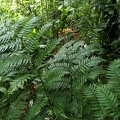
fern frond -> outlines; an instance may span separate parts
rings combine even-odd
[[[45,48],[39,48],[38,55],[36,57],[35,63],[37,67],[38,65],[38,69],[39,68],[43,60],[44,62],[48,57],[52,55],[51,52],[52,54],[52,52],[56,47],[59,43],[61,41],[59,41],[55,39],[53,40],[49,40],[47,44],[46,43]]]
[[[107,74],[108,81],[112,88],[118,95],[119,97],[120,93],[120,59],[116,59],[118,60],[114,60],[110,65],[108,69]]]
[[[64,45],[63,45],[59,51],[55,56],[53,60],[52,58],[52,62],[57,61],[63,61],[63,60],[67,61],[65,60],[69,58],[72,62],[72,59],[76,64],[76,61],[80,60],[87,57],[88,56],[92,55],[96,50],[96,52],[101,50],[99,49],[101,48],[98,48],[94,45],[93,44],[86,47],[84,47],[84,44],[86,44],[82,41],[76,41],[72,40],[70,41]]]
[[[4,35],[8,30],[8,28],[3,25],[2,27],[0,26],[1,27],[0,30],[0,36]]]
[[[14,120],[23,119],[21,118],[25,115],[27,108],[28,110],[29,105],[29,101],[28,101],[30,97],[30,91],[28,91],[24,92],[26,91],[22,92],[12,103],[10,103],[9,109],[8,107],[8,111],[5,117],[5,120]]]
[[[16,41],[8,42],[10,43],[5,43],[0,45],[0,53],[3,53],[7,50],[17,50],[21,49],[21,40],[20,39],[16,39]]]
[[[83,89],[83,92],[87,105],[91,107],[89,107],[90,113],[96,120],[103,119],[104,119],[105,115],[106,117],[106,112],[100,104],[97,97],[97,91],[96,93],[97,87],[96,85],[90,85],[86,87]]]
[[[19,32],[18,37],[22,38],[25,37],[26,38],[32,31],[35,27],[38,20],[38,17],[35,17],[27,21],[21,31]]]
[[[65,81],[62,82],[63,77],[62,79],[62,77],[70,73],[67,71],[63,71],[65,70],[58,68],[60,69],[51,69],[48,73],[46,77],[46,79],[47,85],[46,83],[47,87],[51,86],[53,90],[54,89],[59,89],[59,88],[61,85],[60,84],[64,84]],[[53,83],[53,87],[52,85]],[[59,83],[59,82],[60,82],[61,83]]]
[[[9,59],[4,59],[0,60],[0,75],[2,75],[8,73],[18,67],[22,65],[27,65],[30,61],[30,59],[31,61],[30,56],[23,54],[17,54],[19,55],[14,55],[9,57]]]
[[[76,63],[74,60],[74,64],[77,64],[77,61],[78,61],[78,65],[75,65],[71,68],[71,71],[73,75],[74,80],[75,79],[74,83],[74,87],[75,87],[77,91],[79,87],[80,90],[82,86],[89,80],[91,80],[88,78],[94,78],[95,77],[94,74],[91,73],[94,71],[96,65],[97,66],[102,60],[100,58],[96,57],[91,57],[90,59],[86,58],[83,59],[79,61],[77,60],[76,59]],[[99,70],[97,75],[96,73],[96,76],[100,74]]]
[[[47,104],[48,100],[49,99],[41,94],[40,94],[38,95],[37,96],[37,97],[33,104],[30,108],[28,112],[28,114],[26,118],[28,119],[26,120],[33,120],[31,119],[35,117],[36,115],[37,117],[37,113],[38,114],[42,111],[43,107]]]
[[[26,40],[24,42],[26,49],[30,51],[30,52],[34,52],[35,50],[39,48],[39,43],[40,45],[39,40],[40,36],[41,38],[41,31],[38,31],[37,33],[32,36],[26,38]]]
[[[9,20],[7,20],[7,21],[0,24],[0,36],[1,36],[5,34],[10,31],[12,32],[13,30],[14,29],[10,29],[12,25],[13,24],[11,19]]]
[[[96,95],[98,100],[100,104],[103,108],[105,111],[108,111],[106,112],[110,114],[110,116],[114,116],[114,113],[115,115],[118,110],[118,99],[116,95],[116,94],[111,91],[110,91],[108,87],[104,85],[105,86],[99,86],[97,87],[97,91]]]
[[[41,36],[42,37],[44,33],[45,32],[46,32],[52,24],[50,23],[45,23],[47,24],[43,25],[39,31],[36,32],[38,33],[36,33],[31,36],[24,37],[24,41],[26,42],[24,42],[27,49],[31,52],[32,52],[37,49],[38,49],[40,44],[41,44],[41,41],[39,40]],[[53,40],[49,42],[53,43],[51,42],[55,40]],[[46,44],[48,45],[51,43]],[[38,19],[37,18],[37,20],[38,20]],[[35,30],[35,29],[34,28],[34,30]]]
[[[93,67],[97,65],[98,65],[98,63],[102,62],[102,59],[98,57],[93,57],[95,56],[91,57],[90,59],[88,58],[83,59],[79,61],[78,60],[74,60],[73,63],[74,65],[75,63],[78,64],[78,68],[77,66],[78,70],[80,67],[80,71],[83,73],[85,73],[85,70],[89,70],[88,69]]]
[[[0,36],[0,42],[2,43],[9,42],[12,38],[13,40],[14,35],[14,31],[7,31],[4,35]]]
[[[47,31],[51,26],[52,28],[52,23],[50,22],[48,22],[42,26],[40,30],[41,31],[41,35],[43,35],[43,33]]]
[[[14,80],[13,79],[10,83],[10,88],[9,88],[11,92],[13,92],[17,90],[19,88],[20,88],[24,87],[24,83],[27,82],[28,79],[31,79],[35,76],[32,74],[26,74],[24,75],[19,77]]]
[[[120,81],[120,59],[116,59],[118,60],[114,60],[110,65],[108,69],[108,71],[107,78],[115,81]]]
[[[6,116],[8,111],[9,105],[15,101],[17,97],[21,94],[21,91],[15,91],[14,94],[7,94],[1,97],[0,98],[0,114],[3,119],[5,119],[5,117],[8,117]],[[6,100],[6,98],[7,98],[7,99]]]
[[[19,19],[14,23],[16,24],[14,24],[9,28],[13,30],[14,30],[15,35],[17,36],[17,35],[22,29],[24,25],[24,23],[28,20],[26,19],[28,18],[24,17],[20,19]]]
[[[98,57],[92,56],[94,57],[91,57],[95,50],[94,46],[86,46],[89,48],[84,48],[84,42],[80,41],[76,42],[77,41],[70,41],[62,47],[59,51],[54,57],[54,58],[49,60],[48,63],[48,67],[45,72],[44,77],[43,79],[46,81],[45,84],[46,87],[49,92],[49,96],[55,106],[61,106],[59,110],[63,109],[63,112],[60,114],[64,113],[65,110],[67,114],[68,112],[71,118],[75,118],[74,113],[76,115],[78,114],[77,108],[78,109],[81,108],[80,115],[81,117],[83,107],[82,104],[82,99],[80,103],[79,101],[80,97],[81,99],[83,98],[82,94],[78,96],[76,96],[76,93],[80,94],[80,91],[87,85],[94,82],[93,80],[97,81],[97,79],[96,78],[103,72],[101,68],[102,67],[98,67],[99,63],[103,62],[102,61],[102,59]],[[90,109],[91,111],[90,113],[94,114],[96,112],[96,116],[89,114],[91,117],[92,118],[98,118],[96,119],[102,118],[101,116],[103,113],[102,109],[98,109],[99,107],[100,106],[98,100],[97,101],[97,97],[94,96],[96,101],[93,104],[93,106],[96,105],[94,109],[95,110]],[[67,103],[72,104],[69,108],[69,104],[67,107]],[[98,71],[94,71],[98,68],[99,68]],[[74,100],[79,102],[73,102]],[[74,107],[70,107],[73,105],[74,105]],[[103,116],[104,118],[104,115],[107,115],[105,113]],[[97,110],[98,110],[100,111],[98,112]],[[100,115],[98,113],[100,112]],[[78,117],[77,115],[76,117],[76,118]],[[74,115],[71,115],[70,114],[72,114]]]

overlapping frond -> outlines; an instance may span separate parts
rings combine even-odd
[[[109,81],[109,83],[114,91],[116,91],[119,96],[120,94],[120,59],[116,59],[118,60],[114,60],[110,65],[108,69],[107,77]]]
[[[39,24],[39,17],[35,17],[29,18],[26,17],[16,22],[12,22],[4,23],[0,25],[0,78],[0,102],[4,102],[0,106],[0,117],[6,120],[27,120],[38,119],[42,120],[46,117],[57,120],[64,120],[68,119],[75,120],[73,119],[80,120],[86,119],[93,120],[104,120],[108,119],[111,120],[119,118],[119,114],[120,76],[120,60],[114,60],[110,65],[107,70],[103,70],[102,65],[103,58],[97,57],[97,54],[101,49],[95,44],[86,45],[84,41],[72,40],[66,43],[62,44],[65,39],[53,39],[51,29],[53,24],[49,22],[44,25],[43,26]],[[51,34],[44,37],[46,31]],[[53,53],[55,49],[57,52]],[[50,36],[49,40],[48,36]]]
[[[25,114],[27,110],[29,107],[29,103],[30,93],[31,95],[30,91],[25,92],[27,91],[25,91],[21,93],[14,101],[10,103],[10,105],[8,109],[8,111],[5,117],[6,120],[15,120],[22,119],[22,118]]]
[[[33,101],[33,105],[31,106],[31,102],[33,99],[35,90],[38,89],[33,85],[37,83],[41,84],[40,79],[38,74],[39,70],[37,70],[42,66],[40,65],[45,63],[45,61],[49,60],[51,55],[52,55],[52,52],[60,42],[62,40],[57,40],[55,39],[46,41],[45,43],[40,40],[41,37],[43,37],[44,32],[49,29],[49,28],[52,24],[48,23],[39,28],[40,24],[38,23],[39,19],[38,17],[35,17],[31,18],[24,18],[15,22],[11,22],[5,23],[0,26],[1,27],[0,40],[0,71],[0,82],[1,92],[3,87],[7,91],[2,94],[5,94],[4,96],[2,95],[0,100],[5,105],[0,105],[0,113],[1,113],[0,117],[4,117],[6,120],[10,120],[11,119],[16,120],[24,118],[28,108],[31,107],[29,111],[28,114],[28,119],[31,119],[37,116],[39,112],[45,111],[44,110],[44,106],[46,106],[48,99],[47,97],[43,98],[44,97],[39,96]],[[7,105],[8,109],[4,109]],[[13,97],[16,92],[17,94]],[[22,91],[26,92],[24,94]],[[39,104],[40,100],[42,102]],[[22,92],[20,95],[20,91]]]
[[[29,65],[30,59],[31,61],[30,56],[23,54],[19,54],[17,55],[18,54],[9,56],[9,59],[5,58],[7,59],[4,59],[0,60],[0,75],[2,75],[10,72],[14,70],[22,65],[27,65],[28,63]]]
[[[119,112],[118,105],[118,99],[115,93],[109,90],[111,89],[107,88],[107,86],[98,86],[97,89],[97,97],[100,104],[103,108],[103,111],[106,111],[107,115],[105,116],[111,116],[109,117],[114,118],[117,113]]]
[[[98,57],[92,56],[91,55],[95,52],[93,51],[97,51],[94,46],[86,46],[89,48],[84,48],[84,42],[80,41],[78,42],[74,41],[70,41],[61,48],[54,58],[49,60],[48,63],[48,69],[44,75],[44,77],[47,83],[45,83],[46,88],[50,91],[50,97],[53,102],[53,103],[55,106],[57,105],[64,109],[64,111],[68,112],[72,114],[78,114],[77,111],[78,113],[77,109],[82,106],[82,99],[79,103],[80,96],[78,96],[74,93],[79,93],[84,87],[85,85],[90,83],[97,82],[97,77],[103,72],[100,66],[98,66],[102,61],[102,59]],[[70,107],[66,105],[66,101],[74,105],[74,107]],[[99,104],[97,99],[97,103],[95,100],[96,107],[97,105],[99,109]],[[75,117],[74,115],[69,118]],[[96,70],[97,68],[99,68],[97,72]],[[95,71],[96,71],[96,75],[95,76]],[[83,97],[82,95],[81,93],[81,97]],[[55,98],[52,97],[55,96]],[[74,109],[77,108],[76,110]],[[80,115],[82,114],[81,112]],[[63,106],[64,104],[64,108]]]
[[[39,47],[38,51],[39,50],[37,55],[35,56],[36,58],[35,63],[37,67],[38,65],[38,69],[40,66],[42,62],[43,64],[46,59],[47,61],[47,57],[49,61],[49,56],[52,57],[52,55],[53,57],[52,52],[56,47],[59,43],[61,41],[59,41],[55,39],[52,40],[48,40],[47,44],[43,45],[39,45],[38,47]],[[43,47],[42,48],[42,46],[43,46]]]
[[[0,53],[3,53],[8,50],[10,51],[11,49],[11,51],[14,50],[20,50],[21,48],[21,40],[17,38],[16,40],[8,43],[1,44],[0,47]]]
[[[92,116],[97,119],[103,119],[106,114],[106,112],[102,107],[98,100],[96,93],[97,89],[97,86],[95,85],[90,85],[87,87],[85,87],[83,92],[87,105],[90,106],[89,109],[91,116]]]
[[[26,81],[27,83],[27,80],[32,79],[34,76],[34,74],[27,74],[23,75],[19,77],[14,80],[13,79],[10,83],[10,88],[11,92],[13,92],[17,90],[19,89],[17,88],[22,88],[24,85]]]
[[[28,35],[32,32],[36,25],[38,21],[38,17],[34,17],[30,19],[29,19],[25,22],[23,27],[20,32],[19,31],[18,37],[23,38],[27,38],[25,37],[30,36]]]
[[[26,120],[30,120],[36,116],[40,113],[41,113],[42,109],[44,108],[48,101],[48,98],[42,95],[42,94],[38,94],[40,95],[37,95],[36,99],[33,104],[30,108],[28,112],[28,114],[26,118],[28,119]],[[39,119],[43,119],[41,117],[43,116],[39,116],[41,118]]]

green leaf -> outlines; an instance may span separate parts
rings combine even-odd
[[[3,87],[0,87],[0,92],[1,92],[5,94],[7,93],[7,89]]]

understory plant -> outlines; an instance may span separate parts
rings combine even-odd
[[[47,37],[52,33],[47,29],[49,28],[50,30],[51,23],[47,23],[41,27],[38,23],[39,23],[40,18],[38,17],[28,17],[17,21],[18,22],[11,21],[4,23],[1,24],[0,39],[1,44],[0,47],[0,54],[1,52],[0,59],[0,91],[4,94],[1,94],[0,101],[1,105],[0,112],[0,117],[6,120],[22,119],[23,116],[26,115],[27,110],[34,97],[34,93],[37,88],[37,84],[40,82],[41,84],[40,75],[40,69],[45,66],[46,61],[52,56],[52,52],[60,41],[60,39],[56,39],[50,40]],[[46,34],[46,38],[42,37],[45,31],[48,35]],[[17,111],[15,107],[19,107]],[[9,111],[8,109],[9,106]]]
[[[1,119],[6,120],[42,120],[46,118],[53,120],[68,120],[66,119],[75,120],[104,120],[108,120],[119,119],[119,86],[120,68],[119,59],[112,62],[108,68],[108,70],[104,70],[102,67],[102,62],[106,60],[99,57],[99,52],[102,50],[97,42],[92,44],[88,45],[83,41],[75,40],[71,40],[62,46],[56,54],[54,51],[63,39],[55,39],[49,40],[47,34],[45,38],[43,36],[44,32],[49,33],[48,35],[52,34],[50,31],[52,23],[47,23],[41,27],[38,23],[40,19],[39,17],[33,17],[31,18],[24,18],[16,22],[12,21],[2,24],[1,25],[1,34],[0,39],[1,43],[0,50],[1,55],[0,58],[0,93],[1,91],[0,100],[0,115]]]
[[[54,58],[48,61],[49,66],[46,69],[43,75],[42,79],[47,82],[45,82],[44,86],[45,85],[48,97],[52,103],[52,107],[53,107],[52,111],[55,115],[54,120],[64,120],[62,119],[68,120],[66,119],[75,120],[109,120],[114,120],[112,119],[118,120],[119,118],[119,80],[120,72],[119,67],[120,69],[119,59],[112,62],[108,68],[107,70],[104,70],[101,65],[101,64],[104,60],[96,56],[97,52],[99,52],[100,49],[97,44],[90,45],[86,47],[84,47],[84,42],[80,41],[70,41],[69,43],[65,44]]]
[[[0,120],[72,120],[120,120],[120,111],[119,113],[120,105],[120,60],[118,55],[119,51],[119,38],[111,42],[110,45],[113,52],[104,53],[106,50],[109,51],[109,49],[102,45],[108,40],[104,39],[100,36],[108,23],[104,21],[104,14],[100,10],[104,7],[103,2],[110,4],[108,0],[106,2],[102,0],[101,2],[96,0],[94,2],[86,0],[82,1],[81,0],[69,1],[50,1],[46,2],[46,0],[38,2],[39,3],[32,1],[28,2],[24,1],[16,3],[21,9],[20,10],[26,9],[26,11],[19,11],[19,14],[22,14],[20,19],[2,20],[0,24]],[[110,56],[114,54],[114,59]],[[22,17],[25,13],[26,17]],[[101,6],[98,6],[100,2]]]

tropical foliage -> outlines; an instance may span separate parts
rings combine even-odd
[[[41,0],[37,1],[31,0],[32,1],[22,0],[18,1],[12,0],[5,0],[5,2],[1,1],[0,14],[1,18],[0,25],[0,120],[119,120],[120,118],[119,106],[120,102],[120,68],[119,47],[120,43],[119,26],[120,21],[119,20],[120,16],[119,1],[113,0],[102,1],[95,0],[91,1],[85,0],[64,0],[59,1],[55,0]],[[10,6],[11,3],[14,6]],[[5,6],[9,6],[6,9]]]

